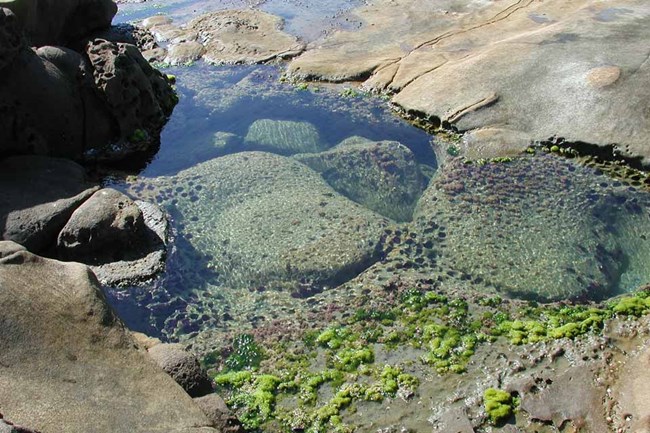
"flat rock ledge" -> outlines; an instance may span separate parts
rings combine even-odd
[[[569,141],[606,145],[615,144],[623,155],[642,157],[643,164],[650,165],[650,62],[646,45],[650,35],[650,6],[645,0],[604,0],[551,1],[513,0],[493,2],[469,2],[465,0],[449,0],[428,4],[415,0],[374,0],[354,12],[364,24],[358,31],[341,30],[309,45],[305,53],[291,61],[289,73],[301,78],[335,81],[362,81],[367,89],[393,94],[392,102],[411,115],[424,119],[433,125],[471,132],[473,144],[489,155],[524,149],[532,141],[542,141],[557,136]]]
[[[157,40],[170,42],[165,55],[158,52],[143,53],[147,56],[154,56],[166,63],[174,65],[187,64],[202,58],[209,63],[218,64],[250,64],[263,63],[279,59],[293,58],[304,50],[304,45],[297,38],[282,31],[283,22],[281,18],[258,10],[250,10],[226,10],[208,13],[197,17],[184,27],[175,26],[170,18],[162,16],[155,16],[144,20],[142,25],[153,33]]]

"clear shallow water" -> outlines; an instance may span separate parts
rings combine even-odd
[[[544,292],[554,296],[565,292],[557,285],[566,279],[573,285],[569,296],[580,297],[580,280],[588,287],[596,281],[606,293],[631,290],[650,279],[644,269],[650,254],[645,233],[650,226],[647,194],[607,180],[594,170],[550,159],[454,171],[433,179],[436,183],[419,204],[418,218],[408,239],[376,202],[385,199],[384,206],[416,207],[412,192],[401,205],[387,199],[389,191],[403,186],[402,179],[415,179],[415,202],[437,167],[430,136],[400,120],[387,110],[385,102],[371,97],[341,97],[342,85],[327,89],[311,84],[306,90],[281,81],[281,72],[274,66],[213,67],[200,62],[190,67],[167,68],[164,72],[176,75],[180,101],[163,133],[160,151],[135,180],[113,184],[136,197],[157,202],[169,211],[175,235],[165,275],[148,287],[111,292],[111,300],[131,328],[171,338],[191,339],[209,329],[224,333],[256,326],[264,321],[301,315],[313,304],[311,297],[349,279],[380,260],[388,264],[381,271],[387,275],[415,267],[435,279],[528,296],[537,290],[534,271],[544,275]],[[184,21],[196,15],[198,9],[242,7],[244,2],[153,1],[124,7],[120,20],[136,20],[160,11]],[[335,20],[350,2],[323,2],[318,7],[304,3],[268,1],[262,7],[285,17],[292,32],[322,15]],[[398,141],[412,153],[415,164],[406,164],[393,147],[367,145],[357,138]],[[302,152],[317,152],[308,158],[289,156]],[[262,150],[277,155],[241,153]],[[378,179],[370,187],[362,179]]]
[[[229,9],[244,9],[254,6],[264,11],[283,18],[285,31],[298,37],[306,42],[310,42],[335,29],[355,29],[362,23],[348,12],[363,3],[361,0],[322,0],[318,1],[300,0],[151,0],[143,3],[133,3],[120,5],[120,9],[114,23],[135,22],[140,21],[150,16],[159,14],[168,16],[173,19],[175,24],[183,24],[203,13]]]

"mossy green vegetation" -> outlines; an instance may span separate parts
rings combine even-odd
[[[603,304],[579,305],[554,304],[548,305],[514,303],[495,295],[469,300],[432,290],[413,289],[402,291],[381,309],[364,307],[348,317],[335,320],[329,327],[309,330],[293,343],[277,343],[263,346],[247,333],[234,338],[231,353],[220,360],[223,371],[215,375],[215,382],[246,428],[252,431],[262,430],[271,422],[287,430],[300,424],[306,432],[351,432],[355,429],[345,423],[346,414],[353,412],[360,401],[375,404],[400,396],[407,399],[417,393],[424,374],[463,374],[480,345],[502,339],[513,345],[530,344],[564,338],[576,339],[585,334],[600,332],[606,321],[615,317],[640,316],[650,312],[650,298],[648,290],[616,298]],[[510,417],[517,408],[517,399],[505,391],[490,389],[484,395],[485,409],[491,422],[498,423]],[[410,358],[391,357],[402,360],[397,364],[386,364],[377,360],[387,358],[379,355],[409,349]]]
[[[519,403],[518,398],[513,397],[511,394],[503,390],[493,388],[489,388],[484,391],[483,398],[485,410],[492,424],[497,424],[511,417],[514,413]]]

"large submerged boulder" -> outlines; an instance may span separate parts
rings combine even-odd
[[[390,141],[376,142],[359,137],[351,137],[330,150],[321,153],[296,155],[295,158],[320,173],[327,182],[338,192],[378,213],[400,222],[409,221],[416,203],[425,187],[425,179],[420,170],[413,154],[407,147],[398,142]]]
[[[184,234],[190,237],[194,248],[212,257],[210,265],[219,275],[219,282],[239,289],[260,288],[287,290],[296,295],[306,295],[347,281],[379,259],[381,234],[390,221],[343,197],[330,187],[317,173],[295,160],[273,154],[258,152],[243,152],[214,159],[178,173],[172,181],[165,178],[152,179],[148,185],[140,185],[141,190],[156,195],[158,200],[171,206],[182,221]]]
[[[107,304],[95,277],[85,265],[60,262],[35,256],[13,242],[1,241],[0,246],[0,362],[3,371],[0,377],[0,405],[3,415],[14,423],[26,425],[43,433],[88,432],[215,432],[210,422],[187,394],[166,374],[151,361],[146,353],[138,350],[130,335]]]
[[[596,170],[553,156],[521,157],[505,163],[465,164],[457,160],[445,165],[432,181],[416,207],[414,219],[422,240],[437,250],[434,260],[461,274],[465,280],[472,280],[477,285],[485,284],[509,296],[536,300],[601,299],[623,291],[630,291],[649,277],[646,264],[650,253],[650,242],[644,234],[650,227],[648,212],[650,197],[621,182],[609,180]]]

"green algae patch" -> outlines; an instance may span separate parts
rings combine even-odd
[[[485,410],[492,424],[497,424],[511,417],[514,413],[518,405],[518,399],[514,397],[509,393],[499,389],[489,388],[484,391],[483,398]]]
[[[217,386],[246,428],[255,431],[280,428],[288,431],[298,425],[304,432],[353,432],[355,427],[345,424],[346,417],[355,411],[358,404],[364,402],[380,404],[388,399],[400,397],[407,400],[417,394],[421,381],[429,372],[439,374],[463,374],[478,347],[484,343],[502,339],[514,345],[531,344],[565,338],[572,339],[600,332],[607,320],[617,317],[637,317],[650,312],[650,297],[647,290],[613,299],[603,304],[575,305],[558,304],[514,303],[495,296],[469,300],[431,290],[426,291],[413,288],[400,292],[381,309],[364,308],[345,318],[332,319],[328,327],[309,330],[291,343],[264,344],[264,356],[259,363],[236,363],[242,370],[223,372],[214,376]],[[508,392],[491,388],[483,394],[485,411],[491,424],[500,424],[516,412],[519,400]],[[263,342],[256,342],[249,334],[242,334],[233,340],[233,351],[221,361],[223,367],[233,366],[232,355],[243,356],[252,348],[261,349]],[[379,354],[409,347],[416,349],[411,359],[400,358],[399,364],[379,363]]]

